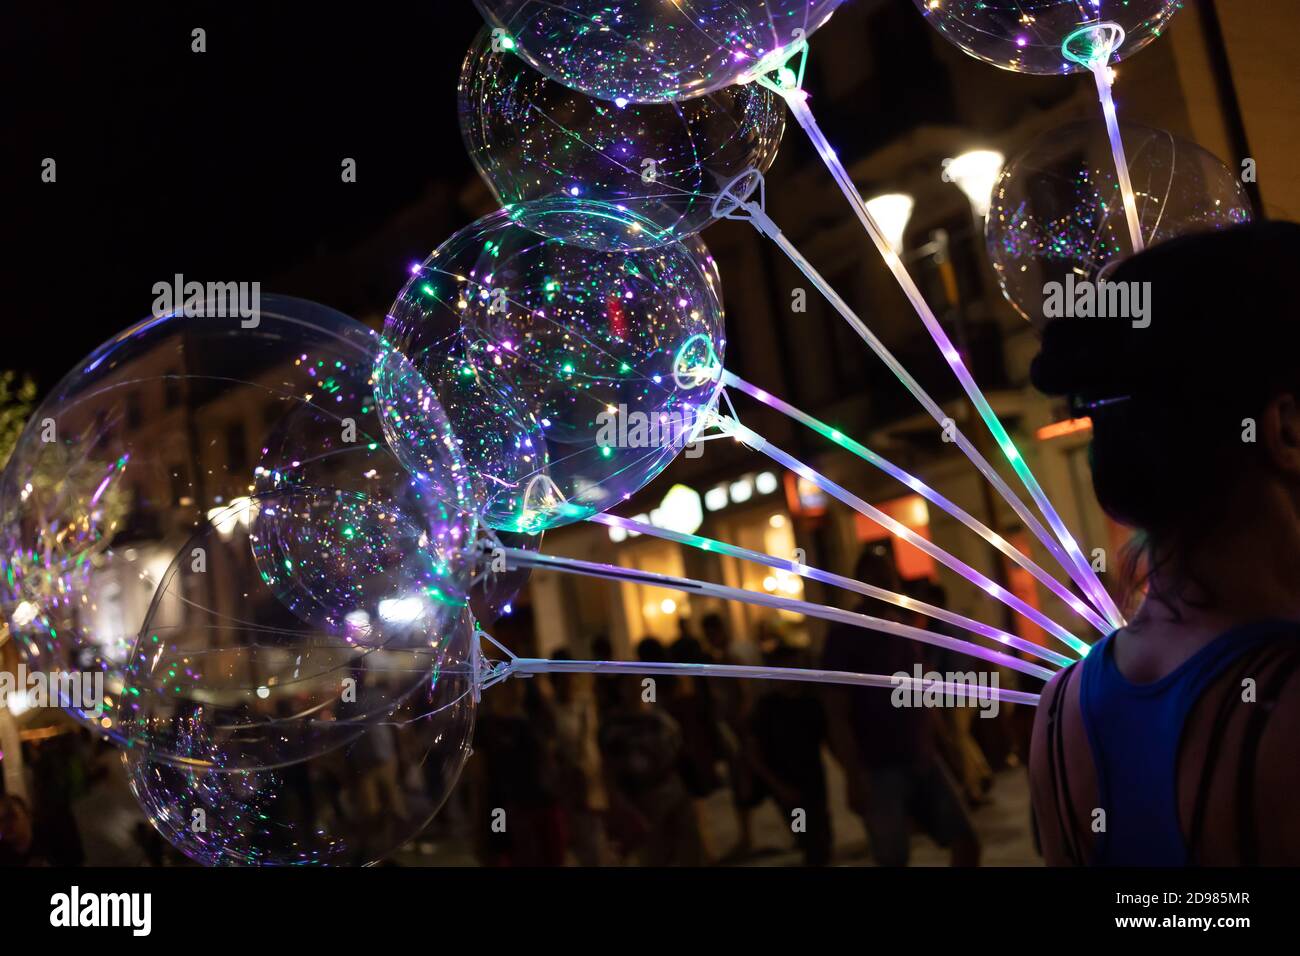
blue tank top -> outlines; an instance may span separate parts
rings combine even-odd
[[[1092,864],[1114,866],[1185,866],[1189,859],[1179,819],[1177,762],[1186,717],[1208,685],[1245,652],[1284,635],[1296,635],[1296,623],[1272,621],[1236,627],[1222,634],[1160,680],[1137,685],[1122,677],[1113,658],[1113,633],[1094,646],[1081,665],[1080,710],[1093,758],[1101,808],[1105,810],[1105,830],[1097,834]]]

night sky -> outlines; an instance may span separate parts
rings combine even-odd
[[[456,124],[456,78],[462,57],[481,21],[469,0],[334,6],[316,3],[35,3],[0,13],[0,207],[5,225],[0,367],[29,371],[45,390],[97,343],[150,312],[153,284],[179,273],[198,281],[260,281],[271,292],[274,278],[332,250],[347,248],[415,200],[437,179],[458,187],[473,177]],[[41,183],[41,163],[47,155],[57,161],[57,183]],[[357,184],[341,183],[342,158],[358,161]],[[207,30],[207,53],[191,52],[193,28]],[[445,237],[428,236],[429,248]]]

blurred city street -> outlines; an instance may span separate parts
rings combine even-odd
[[[970,812],[982,844],[982,866],[1042,866],[1042,860],[1034,848],[1030,825],[1030,803],[1027,777],[1023,768],[1012,768],[998,772],[987,803]],[[786,824],[771,800],[758,807],[754,815],[755,851],[741,859],[729,861],[725,865],[762,866],[799,866],[802,862]],[[845,804],[843,778],[833,761],[827,761],[835,842],[834,865],[849,866],[872,865],[862,822]],[[392,861],[403,866],[479,866],[467,841],[457,835],[418,840],[396,853]],[[729,790],[721,789],[707,799],[704,816],[708,845],[716,857],[722,855],[736,843],[738,829]],[[947,866],[948,854],[924,834],[912,834],[910,866]]]

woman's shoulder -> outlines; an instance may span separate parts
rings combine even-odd
[[[1204,690],[1189,717],[1182,741],[1179,784],[1181,813],[1193,860],[1205,864],[1281,863],[1294,865],[1300,861],[1300,814],[1295,811],[1294,796],[1300,780],[1300,634],[1292,639],[1261,641],[1242,654]]]
[[[1278,675],[1278,688],[1273,698],[1260,701],[1271,713],[1261,737],[1256,761],[1258,770],[1258,819],[1264,822],[1260,839],[1260,862],[1293,865],[1300,863],[1300,812],[1296,808],[1296,795],[1300,787],[1300,656],[1292,655],[1287,673]]]
[[[1081,813],[1094,806],[1097,784],[1080,715],[1080,676],[1084,662],[1078,661],[1053,675],[1042,692],[1035,717],[1030,756],[1031,797],[1043,855],[1048,865],[1079,864],[1090,856],[1092,837],[1081,824]]]

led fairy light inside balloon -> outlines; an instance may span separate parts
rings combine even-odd
[[[513,37],[518,51],[534,68],[554,80],[620,107],[633,103],[681,102],[731,86],[758,61],[818,30],[844,0],[729,0],[725,3],[676,2],[672,0],[628,0],[612,6],[607,0],[567,0],[562,4],[540,4],[533,0],[474,0],[490,26]]]
[[[1114,23],[1128,34],[1123,55],[1130,56],[1160,36],[1174,15],[1185,5],[1183,0],[941,0],[913,0],[923,16],[944,37],[972,57],[1006,70],[1031,75],[1056,75],[1077,71],[1079,63],[1062,55],[1062,42],[1078,30]]]
[[[518,204],[480,220],[447,241],[400,294],[386,322],[386,335],[403,351],[419,356],[419,367],[466,433],[478,436],[482,444],[466,452],[482,478],[484,519],[492,528],[533,533],[609,508],[658,474],[697,435],[719,390],[715,375],[724,341],[716,269],[697,238],[640,249],[625,249],[621,239],[634,216],[609,203],[567,197]],[[397,454],[416,459],[420,450],[402,439]],[[500,420],[517,422],[516,438],[500,435]],[[471,371],[467,381],[452,373],[466,368]],[[435,288],[436,297],[422,293],[422,284]],[[541,240],[562,233],[569,241]],[[522,454],[529,441],[536,454]]]
[[[1113,98],[1113,63],[1133,55],[1162,34],[1169,22],[1185,4],[1180,0],[1017,0],[947,0],[940,4],[915,0],[923,15],[944,37],[975,58],[1013,72],[1035,75],[1055,75],[1086,71],[1093,74],[1112,151],[1112,160],[1124,207],[1132,251],[1140,251],[1150,238],[1140,232],[1141,223]]]
[[[1062,53],[1065,58],[1089,70],[1094,76],[1122,199],[1133,252],[1141,252],[1145,246],[1136,197],[1132,184],[1113,96],[1113,73],[1110,62],[1125,40],[1125,31],[1117,23],[1101,23],[1084,27],[1069,35],[1062,44]]]
[[[784,120],[779,98],[758,86],[731,86],[689,99],[650,103],[597,101],[533,69],[524,56],[503,52],[492,44],[490,31],[484,28],[473,43],[461,68],[459,124],[471,158],[502,206],[510,207],[563,194],[570,198],[591,198],[610,203],[624,224],[619,229],[599,227],[595,222],[558,217],[543,223],[550,236],[586,245],[649,248],[693,235],[709,223],[708,197],[717,183],[726,181],[750,166],[766,169],[775,157]]]
[[[45,614],[27,623],[8,615],[17,636],[49,622],[42,657],[52,667],[97,669],[115,702],[110,724],[92,725],[167,777],[167,767],[252,771],[307,760],[357,737],[365,721],[390,712],[443,658],[429,638],[460,612],[447,607],[457,589],[450,553],[476,523],[462,499],[456,451],[439,440],[446,434],[432,408],[426,411],[420,431],[431,447],[428,479],[419,488],[385,443],[374,391],[376,369],[385,367],[402,406],[419,404],[419,377],[377,334],[347,317],[314,303],[264,295],[260,312],[258,376],[250,381],[239,330],[175,314],[165,322],[145,322],[101,347],[104,372],[87,376],[84,363],[54,390],[16,446],[0,494],[6,501],[9,587],[41,604]],[[180,379],[178,413],[202,418],[219,405],[226,420],[242,423],[258,456],[245,464],[205,451],[202,467],[182,459],[168,469],[174,481],[202,472],[204,485],[163,497],[127,494],[123,480],[147,481],[137,463],[157,460],[158,427],[121,427],[121,389],[104,387],[107,375],[148,389],[161,382],[158,356],[175,352],[184,343],[184,368],[163,376],[169,385]],[[68,427],[59,446],[61,486],[30,479],[51,473],[50,447],[40,440],[40,421],[47,416],[68,422],[67,409],[105,423],[87,433]],[[352,700],[336,700],[338,679],[373,661],[381,646],[385,666],[410,676],[368,685]],[[119,596],[93,616],[43,595],[103,595],[110,581]],[[429,605],[417,622],[384,620],[379,605],[413,595]],[[217,594],[237,596],[238,615],[203,605]],[[325,728],[308,715],[326,710],[337,723]],[[339,445],[340,421],[355,429],[355,439]],[[124,464],[105,485],[101,465]],[[30,484],[34,491],[17,502],[9,495]],[[129,548],[120,546],[125,528],[134,529]],[[174,538],[178,519],[190,533]]]

